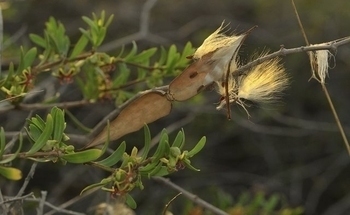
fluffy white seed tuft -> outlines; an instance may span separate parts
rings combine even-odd
[[[284,69],[280,63],[280,59],[276,58],[264,62],[254,67],[243,76],[242,77],[239,84],[238,94],[237,95],[239,99],[244,99],[259,103],[268,103],[276,101],[281,96],[281,92],[288,86],[289,79]]]

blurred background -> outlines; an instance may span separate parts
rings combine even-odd
[[[186,170],[171,175],[172,181],[215,205],[227,203],[236,204],[243,192],[252,195],[262,192],[267,196],[276,194],[291,207],[302,207],[305,214],[350,214],[350,160],[327,101],[320,85],[314,80],[310,80],[311,74],[307,53],[300,53],[283,57],[284,64],[291,77],[291,84],[280,103],[272,106],[260,106],[253,104],[249,107],[250,119],[242,108],[233,106],[232,111],[233,118],[228,122],[225,112],[215,110],[215,104],[219,98],[215,92],[209,90],[187,102],[176,103],[170,115],[150,125],[153,137],[165,127],[173,131],[172,138],[180,128],[184,128],[189,149],[203,136],[207,136],[207,145],[193,161],[194,166],[201,169],[199,173]],[[73,42],[80,34],[78,28],[84,24],[80,16],[91,16],[92,11],[98,14],[104,9],[108,15],[113,13],[115,17],[109,29],[107,38],[101,49],[112,55],[117,53],[121,46],[136,40],[140,50],[152,47],[176,45],[181,49],[189,40],[196,47],[225,20],[230,25],[232,32],[241,33],[257,25],[249,36],[242,47],[239,54],[242,61],[248,61],[252,54],[266,50],[277,51],[282,44],[286,49],[305,45],[294,13],[291,1],[237,0],[208,1],[194,0],[183,1],[173,0],[164,1],[118,0],[93,1],[83,0],[70,1],[14,0],[0,2],[3,14],[4,38],[2,57],[2,69],[6,70],[10,61],[17,61],[19,46],[30,47],[29,33],[42,34],[45,23],[51,15],[63,23]],[[326,42],[345,37],[350,35],[350,1],[336,0],[331,2],[326,0],[311,0],[307,1],[295,0],[298,11],[311,44]],[[102,171],[88,167],[60,166],[40,163],[27,191],[48,190],[48,202],[59,205],[77,196],[86,185],[100,181],[106,174]],[[328,89],[346,133],[350,136],[350,44],[338,48],[331,60],[332,67],[327,82]],[[160,214],[164,206],[177,192],[155,181],[149,180],[145,182],[145,190],[141,192],[137,190],[132,193],[138,203],[137,214]],[[87,127],[92,127],[114,108],[113,104],[97,104],[71,110]],[[16,110],[0,115],[0,126],[4,126],[6,131],[18,131],[23,124],[26,112]],[[69,209],[84,212],[105,201],[108,195],[102,191],[76,202]],[[123,137],[115,143],[126,140],[131,149],[132,145],[142,146],[143,131]],[[178,197],[170,209],[176,214],[181,214],[189,204],[184,197]],[[68,101],[82,97],[68,87],[65,92]],[[20,181],[8,187],[8,195],[14,194],[24,181]],[[70,128],[67,133],[75,133],[74,129]]]

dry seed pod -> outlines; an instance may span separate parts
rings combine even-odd
[[[178,101],[184,101],[191,98],[199,93],[200,90],[203,85],[205,78],[207,74],[210,69],[210,63],[211,65],[210,59],[213,53],[209,53],[198,60],[194,62],[190,65],[178,76],[169,84],[168,99],[171,101],[175,100]]]
[[[117,118],[110,122],[110,140],[115,140],[129,133],[134,132],[142,128],[143,126],[169,114],[173,105],[171,103],[162,92],[150,92],[143,95],[136,99],[123,109],[120,113]],[[106,126],[101,133],[90,143],[89,143],[87,147],[91,147],[102,144],[107,140],[108,131]]]
[[[216,81],[222,81],[227,70],[229,62],[232,58],[231,67],[231,73],[237,68],[236,61],[237,52],[244,39],[250,31],[241,35],[234,35],[228,36],[223,34],[224,28],[222,24],[217,30],[204,40],[203,44],[197,49],[193,56],[194,62],[188,67],[177,77],[170,83],[168,95],[169,100],[184,101],[198,94],[200,90]]]

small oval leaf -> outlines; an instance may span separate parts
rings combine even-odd
[[[145,144],[144,149],[143,147],[143,152],[141,156],[142,160],[145,160],[146,159],[148,154],[151,147],[151,136],[149,128],[146,123],[144,127]]]
[[[27,153],[29,155],[33,154],[38,151],[46,144],[50,137],[53,129],[53,120],[51,114],[48,114],[46,122],[46,125],[42,133],[31,148]]]
[[[69,58],[71,59],[77,56],[83,52],[87,45],[89,41],[88,37],[87,36],[83,34],[78,41],[74,47],[73,51],[71,53]]]
[[[124,140],[117,149],[109,156],[103,160],[96,162],[99,163],[101,165],[110,167],[111,166],[115,165],[116,163],[120,161],[126,149],[126,143]]]
[[[11,167],[8,167],[0,166],[0,174],[6,178],[12,180],[20,180],[22,177],[22,173],[19,169]]]
[[[65,154],[60,157],[70,163],[84,163],[96,160],[97,159],[101,156],[101,152],[103,152],[99,149],[90,149],[86,150],[69,154]]]
[[[29,34],[29,37],[32,41],[33,42],[38,45],[42,47],[42,48],[46,48],[46,43],[45,39],[38,35],[34,34]]]
[[[202,149],[205,145],[206,141],[206,137],[204,136],[203,136],[192,150],[188,152],[187,157],[190,157],[188,158],[192,157],[200,151],[202,150]]]
[[[125,202],[127,205],[128,206],[132,209],[136,209],[137,205],[135,201],[130,194],[126,194],[125,197]]]

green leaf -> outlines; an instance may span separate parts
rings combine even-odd
[[[30,66],[32,66],[33,63],[37,55],[37,48],[34,47],[32,48],[24,55],[23,64],[23,68],[25,69]]]
[[[64,112],[60,109],[56,107],[53,107],[51,111],[51,116],[52,114],[54,124],[53,133],[53,140],[55,140],[59,143],[61,142],[63,135],[65,127],[65,125]]]
[[[31,148],[27,153],[27,155],[29,155],[33,154],[41,149],[46,143],[49,139],[53,130],[53,120],[51,114],[48,114],[45,127],[42,133]]]
[[[183,146],[185,141],[184,135],[184,131],[182,128],[181,131],[178,132],[176,137],[175,138],[174,143],[173,141],[172,147],[176,147],[180,149],[182,149]]]
[[[175,45],[171,45],[169,49],[167,58],[166,62],[166,66],[167,68],[171,68],[174,64],[177,59],[176,59],[178,52],[177,54],[177,49]]]
[[[19,146],[16,151],[15,153],[14,153],[10,156],[0,161],[0,164],[3,164],[8,163],[12,161],[16,158],[20,151],[22,147],[23,143],[23,138],[22,133],[19,133]],[[2,154],[0,157],[1,159]]]
[[[119,146],[111,155],[106,158],[102,160],[97,162],[97,163],[101,165],[110,167],[114,165],[121,160],[122,157],[126,149],[126,143],[124,140]]]
[[[191,161],[188,159],[186,158],[182,160],[183,164],[189,169],[195,171],[200,171],[200,170],[196,168],[191,165]]]
[[[77,56],[83,52],[87,45],[89,41],[88,37],[85,37],[87,36],[83,34],[78,41],[74,47],[71,53],[69,58],[71,59]]]
[[[161,169],[163,165],[163,164],[164,163],[160,162],[150,171],[149,171],[148,175],[149,179],[151,176],[155,176]]]
[[[135,41],[133,41],[132,44],[132,48],[128,55],[125,57],[124,58],[125,61],[127,61],[135,55],[137,51],[137,45]]]
[[[80,32],[84,35],[83,36],[87,37],[92,43],[92,39],[91,36],[89,32],[82,28],[79,28]]]
[[[99,149],[90,149],[86,150],[69,154],[65,154],[60,157],[70,163],[84,163],[96,160],[97,159],[101,156],[101,152],[103,152]]]
[[[96,36],[97,38],[95,44],[96,47],[100,46],[104,40],[105,38],[106,32],[106,28],[104,27],[102,27]]]
[[[101,182],[93,184],[90,185],[86,187],[81,191],[80,195],[81,195],[85,192],[96,187],[102,187],[111,182],[111,178],[108,178],[101,180]]]
[[[114,14],[110,15],[110,16],[106,22],[104,26],[107,27],[110,25],[114,17]]]
[[[158,64],[161,65],[165,64],[166,62],[167,56],[167,52],[166,50],[162,45],[161,50],[160,57],[158,61]]]
[[[132,209],[136,209],[137,205],[135,201],[130,194],[125,194],[125,202],[127,205],[128,206]]]
[[[118,66],[119,70],[119,74],[113,81],[113,85],[116,87],[118,87],[124,84],[125,84],[128,79],[130,75],[130,70],[126,65],[125,63],[120,63]]]
[[[186,58],[190,56],[194,53],[194,48],[192,46],[191,42],[187,42],[183,50],[181,56],[181,60],[180,58],[179,62],[185,61],[183,62],[187,62],[190,60]]]
[[[3,127],[1,127],[0,130],[0,159],[1,159],[3,154],[4,154],[5,145],[6,145],[5,133]]]
[[[30,122],[36,126],[41,130],[39,131],[43,131],[45,127],[45,122],[39,115],[35,115],[37,116],[31,118]]]
[[[269,200],[265,202],[263,206],[264,212],[266,212],[266,214],[269,214],[274,210],[278,203],[279,199],[278,195],[273,195],[268,199]]]
[[[25,128],[26,132],[33,144],[34,144],[37,139],[38,139],[42,132],[42,130],[41,130],[36,126],[34,124],[30,124],[29,126],[29,130]]]
[[[140,54],[136,55],[132,58],[128,59],[131,61],[140,62],[142,62],[149,59],[150,58],[156,53],[157,49],[156,47],[152,48],[151,48],[147,50],[142,51]]]
[[[148,164],[145,166],[138,167],[140,168],[138,169],[141,174],[147,174],[147,175],[155,168],[156,168],[159,163],[159,161],[156,161],[152,162]]]
[[[22,177],[22,173],[19,169],[11,167],[8,167],[0,166],[0,174],[6,178],[12,180],[20,180]]]
[[[170,148],[169,141],[169,137],[167,133],[166,129],[163,129],[161,133],[160,142],[159,140],[159,145],[162,145],[164,148],[164,153],[167,154],[169,153]]]
[[[153,176],[157,176],[161,177],[164,176],[169,175],[169,172],[167,168],[168,167],[162,166],[156,171],[158,172],[154,172],[150,174]]]
[[[84,22],[86,22],[90,27],[91,28],[96,31],[98,31],[98,28],[96,23],[88,17],[87,16],[83,16],[82,18]]]
[[[202,149],[205,145],[206,141],[206,137],[204,136],[203,136],[192,150],[187,153],[187,157],[190,157],[188,158],[192,157],[200,151],[202,150]]]
[[[11,80],[14,76],[15,71],[13,62],[10,62],[7,76],[5,80],[4,81],[0,86],[2,86],[6,84],[10,81],[11,83]]]
[[[146,159],[148,154],[151,147],[151,136],[149,128],[146,123],[144,127],[145,144],[143,150],[143,152],[141,156],[142,160],[145,160]]]
[[[43,48],[46,48],[46,42],[44,38],[38,35],[34,34],[29,34],[29,38],[33,41],[32,42]]]

